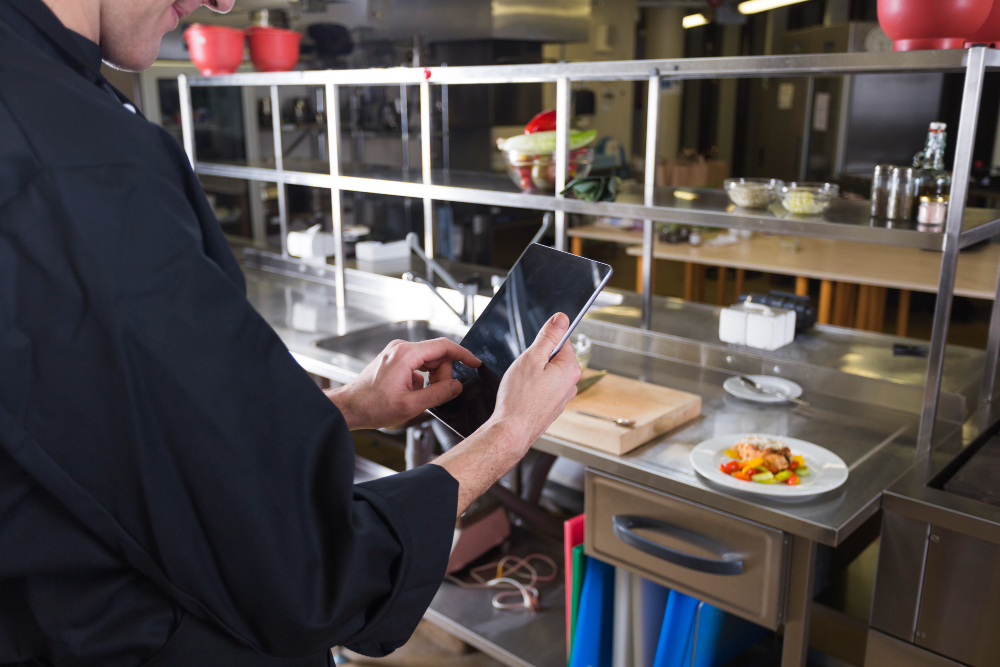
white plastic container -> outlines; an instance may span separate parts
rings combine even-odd
[[[770,307],[749,302],[723,309],[720,314],[719,337],[722,342],[744,345],[759,349],[774,350],[794,341],[796,311]]]
[[[321,225],[317,224],[303,232],[289,232],[287,236],[287,250],[289,255],[305,259],[318,258],[324,258],[335,255],[335,246],[333,234],[321,231]]]
[[[406,240],[383,243],[370,241],[358,242],[355,246],[355,253],[358,260],[361,261],[375,263],[389,261],[397,261],[409,258],[411,250]]]

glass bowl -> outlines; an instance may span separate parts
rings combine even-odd
[[[731,178],[724,181],[724,187],[731,201],[736,205],[743,208],[764,209],[777,199],[779,190],[784,184],[780,179],[753,178]]]
[[[824,183],[792,182],[780,188],[780,195],[782,204],[789,212],[800,215],[813,215],[820,214],[826,211],[834,200],[839,194],[839,186],[832,183]]]
[[[576,358],[582,369],[586,369],[592,356],[592,341],[585,335],[581,333],[575,333],[570,336],[569,341],[573,347]]]
[[[508,150],[505,154],[507,171],[512,181],[524,192],[534,193],[543,192],[554,192],[556,178],[555,155],[550,154],[527,155]],[[567,183],[572,179],[588,176],[593,163],[593,149],[585,147],[570,152]]]

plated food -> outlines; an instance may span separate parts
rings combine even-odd
[[[695,471],[712,484],[739,493],[766,496],[776,499],[794,500],[818,495],[841,487],[849,477],[848,467],[838,455],[823,447],[810,442],[785,435],[743,432],[716,436],[699,443],[691,452],[690,461]],[[732,473],[744,471],[745,464],[753,464],[738,478]],[[732,463],[732,472],[723,472],[724,466]],[[794,474],[799,483],[788,483]],[[756,483],[753,479],[754,475],[761,475]],[[745,480],[748,472],[751,481]]]
[[[781,438],[758,435],[749,435],[723,451],[730,460],[720,465],[720,471],[738,480],[763,484],[785,484],[791,486],[800,485],[801,478],[808,476],[810,472],[801,454],[794,454]]]

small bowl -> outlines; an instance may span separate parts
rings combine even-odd
[[[554,192],[556,176],[555,158],[554,154],[525,155],[509,150],[505,155],[507,171],[512,181],[524,192],[534,193],[541,192]],[[593,161],[593,150],[587,147],[571,151],[570,156],[567,181],[587,176],[591,169]]]
[[[753,178],[729,178],[724,181],[724,187],[731,201],[736,205],[743,208],[760,209],[766,208],[777,199],[779,190],[784,184],[780,179]]]
[[[265,26],[253,26],[245,30],[249,44],[250,57],[256,69],[261,72],[271,72],[290,71],[296,66],[299,60],[301,33],[285,29]]]
[[[223,26],[212,26],[194,23],[185,30],[184,35],[192,62],[204,76],[210,76],[234,73],[243,61],[245,44],[243,31]]]
[[[839,186],[832,183],[824,183],[792,182],[779,188],[782,205],[790,212],[799,215],[816,215],[825,212],[830,206],[833,201],[839,194]]]

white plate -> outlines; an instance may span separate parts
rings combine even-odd
[[[815,495],[836,489],[848,479],[848,468],[839,456],[820,446],[794,438],[764,434],[757,434],[766,437],[780,439],[790,448],[793,455],[802,455],[810,472],[809,476],[801,477],[799,485],[791,486],[784,484],[763,484],[739,480],[720,471],[721,464],[732,460],[724,454],[724,450],[731,447],[750,434],[743,433],[714,437],[699,444],[691,452],[690,459],[693,466],[698,473],[714,483],[748,493],[789,498]]]
[[[742,399],[762,403],[784,403],[786,399],[774,395],[758,393],[740,383],[739,376],[732,376],[723,383],[723,388],[730,394]],[[802,393],[802,387],[793,381],[778,377],[763,375],[748,375],[746,376],[764,388],[779,391],[792,398],[798,398]]]

